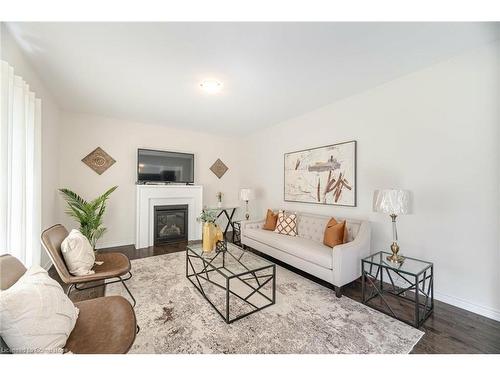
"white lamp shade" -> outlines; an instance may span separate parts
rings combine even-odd
[[[240,200],[247,201],[249,201],[251,198],[251,193],[252,193],[251,189],[246,188],[242,188],[241,190],[240,188]]]
[[[411,192],[407,190],[387,189],[383,189],[374,191],[373,204],[373,211],[376,212],[388,214],[402,215],[411,213]]]

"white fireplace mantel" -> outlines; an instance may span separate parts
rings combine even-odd
[[[201,224],[195,219],[200,215],[203,206],[202,202],[203,190],[202,186],[198,185],[136,185],[136,230],[135,247],[138,249],[153,246],[154,240],[154,207],[158,205],[173,205],[184,204],[188,205],[188,240],[200,240],[202,235],[201,228]]]

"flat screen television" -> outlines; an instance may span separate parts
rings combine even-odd
[[[138,163],[138,183],[155,182],[194,183],[194,154],[143,149],[138,149],[138,155],[137,159]]]

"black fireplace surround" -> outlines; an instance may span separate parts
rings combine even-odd
[[[188,240],[188,205],[163,205],[163,206],[154,206],[154,243],[155,245],[180,242]]]

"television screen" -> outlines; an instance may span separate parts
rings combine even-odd
[[[194,155],[184,153],[139,149],[138,150],[138,182],[165,182],[194,183]]]

